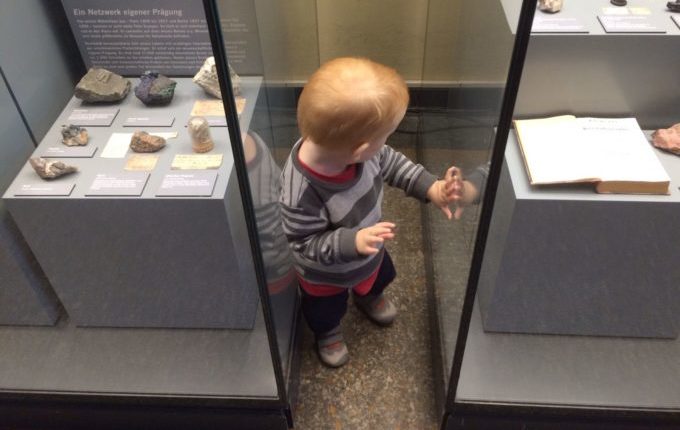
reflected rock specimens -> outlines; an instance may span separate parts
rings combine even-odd
[[[563,4],[563,0],[538,0],[538,6],[539,10],[549,13],[558,13],[561,9]]]
[[[653,144],[656,147],[680,156],[680,122],[667,129],[661,129],[657,130],[652,134]]]
[[[130,81],[120,76],[105,69],[97,68],[91,68],[87,73],[80,81],[75,88],[75,97],[89,103],[116,102],[125,98],[129,91],[131,86]]]
[[[68,165],[60,161],[51,161],[41,158],[32,158],[28,160],[36,173],[43,179],[51,180],[67,174],[77,172],[77,167]]]
[[[211,56],[207,58],[196,75],[193,77],[193,82],[200,86],[207,93],[220,99],[222,98],[219,82],[217,75],[214,57]],[[238,96],[241,95],[240,78],[229,65],[230,78],[231,78],[234,95]]]
[[[75,125],[70,124],[62,127],[61,131],[62,139],[62,143],[67,146],[86,146],[90,138],[86,129]]]
[[[667,7],[670,11],[675,12],[680,12],[680,0],[674,0],[676,1],[671,1],[667,3]]]
[[[146,132],[142,131],[138,131],[133,134],[130,145],[130,149],[135,152],[140,153],[147,153],[156,152],[163,148],[166,145],[166,141],[163,137],[151,135]]]
[[[135,95],[146,105],[164,105],[170,103],[174,95],[174,91],[177,84],[175,81],[157,72],[147,71],[140,78],[140,84],[135,89]]]
[[[203,153],[211,151],[214,147],[214,143],[210,135],[210,129],[208,121],[202,117],[195,116],[190,118],[187,127],[189,133],[191,137],[193,151],[197,153]]]

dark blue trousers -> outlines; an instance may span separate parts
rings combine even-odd
[[[338,294],[329,296],[311,296],[302,289],[302,311],[306,321],[311,330],[317,335],[327,332],[339,325],[341,320],[347,311],[347,303],[349,296],[349,290],[345,290]],[[385,251],[381,265],[379,269],[377,277],[372,287],[367,296],[379,296],[384,290],[396,277],[396,271],[391,258],[389,254]]]

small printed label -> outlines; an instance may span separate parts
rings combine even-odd
[[[532,33],[588,33],[583,24],[576,18],[536,15],[532,27]]]
[[[127,117],[123,124],[123,127],[142,127],[146,126],[157,127],[169,127],[173,125],[175,118],[171,116],[163,115],[147,115],[141,116],[133,116]]]
[[[22,184],[19,189],[14,195],[17,196],[69,196],[74,188],[76,183],[42,183],[40,184]]]
[[[649,16],[632,15],[622,16],[600,15],[598,18],[606,33],[666,33],[666,31],[658,27],[652,23]]]
[[[80,146],[74,146],[70,147],[59,144],[60,145],[51,146],[46,148],[41,155],[41,157],[50,158],[92,158],[97,151],[97,147],[92,145]]]
[[[88,196],[140,196],[149,177],[149,173],[139,172],[112,174],[100,173],[96,175],[94,180],[85,195]]]
[[[169,173],[164,176],[161,186],[156,192],[156,196],[178,197],[183,196],[207,197],[212,196],[217,177],[217,171],[206,171],[204,172],[180,173]]]
[[[81,126],[110,126],[113,122],[119,111],[117,108],[99,108],[95,109],[74,109],[71,113],[67,120],[69,124]]]

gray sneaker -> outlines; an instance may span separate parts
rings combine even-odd
[[[335,368],[340,367],[347,363],[349,359],[348,349],[343,337],[340,326],[337,327],[316,337],[316,346],[317,352],[322,363],[329,367]]]
[[[354,295],[354,302],[359,309],[371,320],[375,323],[382,326],[388,326],[392,324],[397,314],[397,308],[391,301],[382,294],[378,296],[370,296],[372,295],[362,296]]]

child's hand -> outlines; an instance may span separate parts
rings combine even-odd
[[[461,171],[456,167],[451,167],[446,171],[444,180],[438,180],[432,185],[428,191],[427,196],[436,206],[440,207],[448,219],[455,218],[457,221],[462,216],[463,209],[459,204],[463,198],[464,188],[464,183]],[[456,203],[456,208],[453,214],[448,207],[450,203]]]
[[[379,250],[378,244],[383,243],[385,239],[389,240],[393,239],[395,235],[393,230],[397,226],[393,223],[389,222],[379,222],[372,226],[362,229],[358,231],[355,240],[357,252],[362,255],[371,255],[377,253]]]

